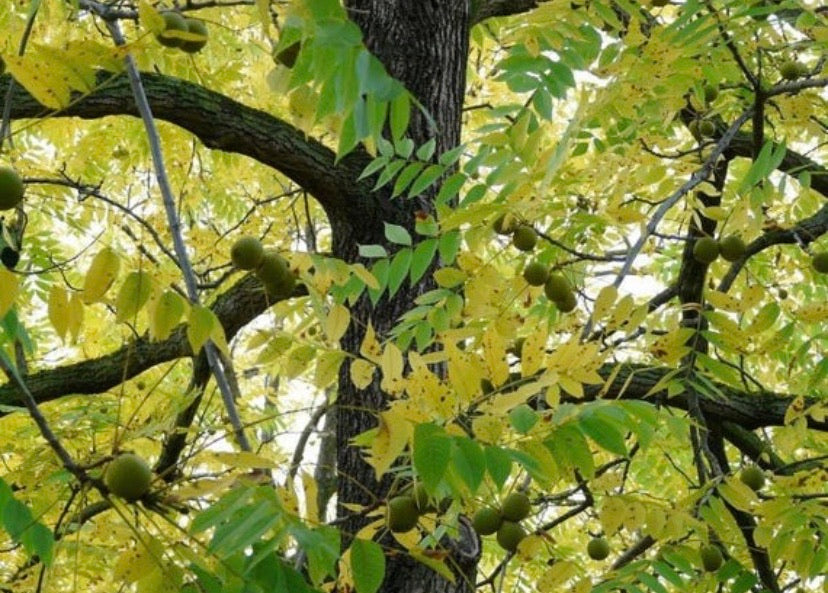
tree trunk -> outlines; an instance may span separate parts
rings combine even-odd
[[[408,135],[419,146],[434,137],[437,155],[459,144],[468,46],[468,0],[350,0],[346,5],[349,15],[362,29],[366,45],[394,77],[401,81],[420,103],[426,114],[413,107]],[[350,381],[350,359],[341,367],[337,403],[337,422],[338,512],[344,534],[355,534],[365,523],[363,516],[349,512],[346,505],[379,505],[388,491],[390,480],[377,481],[373,469],[364,462],[360,450],[349,444],[354,436],[376,425],[376,412],[385,407],[386,396],[381,389],[378,376],[367,389],[357,389]],[[431,212],[436,187],[415,199],[391,198],[385,193],[374,193],[342,218],[332,222],[335,255],[349,262],[358,261],[358,244],[385,243],[383,222],[400,225],[413,232],[417,211]],[[457,578],[455,585],[403,554],[390,555],[387,559],[386,579],[381,590],[385,593],[458,593],[473,590],[479,546],[472,531],[462,523],[460,540],[448,542],[453,556],[448,563],[455,571]],[[351,311],[352,323],[342,342],[343,349],[358,357],[365,329],[370,322],[381,340],[394,325],[400,315],[411,308],[416,297],[431,287],[427,279],[413,286],[405,284],[392,298],[383,297],[376,306],[363,297]]]

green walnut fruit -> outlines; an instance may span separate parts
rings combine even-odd
[[[545,284],[549,277],[549,270],[544,264],[535,261],[528,264],[523,271],[523,276],[527,283],[532,286],[540,286]]]
[[[592,538],[587,545],[587,552],[590,558],[597,560],[604,560],[609,556],[610,550],[610,546],[606,539],[602,538]]]
[[[244,270],[254,270],[261,264],[264,254],[264,249],[262,244],[257,238],[250,236],[246,236],[237,240],[233,245],[231,249],[231,259],[233,264],[238,268]]]
[[[537,234],[531,226],[525,225],[520,225],[513,234],[512,239],[513,245],[519,250],[528,252],[533,250],[537,242]]]
[[[555,302],[556,307],[563,313],[567,313],[572,311],[576,308],[577,304],[577,300],[574,292],[571,292],[563,299]]]
[[[476,512],[472,518],[472,526],[477,533],[482,536],[494,534],[499,530],[503,521],[502,513],[499,509],[492,507],[484,507]]]
[[[828,273],[828,252],[821,252],[813,255],[812,260],[812,265],[813,269],[819,273],[825,274]]]
[[[498,529],[496,537],[498,544],[505,550],[514,553],[520,543],[526,536],[525,530],[517,523],[512,521],[504,520]]]
[[[104,477],[104,483],[110,492],[128,501],[134,501],[140,499],[149,489],[152,477],[151,469],[141,457],[131,453],[126,453],[120,455],[108,464]]]
[[[295,286],[295,278],[289,268],[286,260],[277,254],[271,253],[265,253],[255,271],[256,276],[260,279],[264,286],[269,296],[276,298],[286,298],[292,294]]]
[[[160,13],[165,23],[165,27],[163,31],[155,36],[160,44],[166,47],[171,47],[176,48],[181,46],[184,40],[173,33],[177,31],[182,32],[188,31],[188,27],[186,19],[180,13],[171,11]]]
[[[700,121],[698,125],[698,133],[703,137],[710,137],[714,135],[716,130],[715,124],[711,121],[706,119]]]
[[[179,46],[182,50],[188,53],[197,53],[207,44],[208,32],[205,22],[198,19],[188,18],[185,19],[186,27],[186,31],[191,34],[199,36],[199,39],[192,39],[182,40]]]
[[[9,210],[15,208],[21,201],[24,194],[24,185],[21,178],[13,168],[4,166],[0,166],[0,210]]]
[[[571,285],[565,277],[561,274],[553,273],[548,278],[544,285],[544,292],[548,299],[554,302],[566,301],[573,292]]]
[[[718,86],[710,83],[706,83],[703,87],[703,96],[705,101],[709,103],[715,101],[719,95],[719,91]]]
[[[745,255],[746,245],[739,235],[730,235],[720,240],[719,245],[719,250],[721,255],[726,261],[733,262],[742,258]]]
[[[402,495],[391,498],[387,504],[387,523],[388,527],[392,532],[401,533],[409,531],[415,527],[419,517],[419,513],[413,496]]]
[[[783,79],[788,80],[795,80],[804,76],[807,72],[807,67],[803,64],[795,60],[785,60],[780,66],[779,71]]]
[[[759,491],[764,486],[765,480],[764,472],[758,467],[753,465],[744,468],[740,473],[739,478],[743,483],[755,491]]]
[[[504,499],[501,510],[504,519],[508,521],[516,522],[520,521],[528,516],[531,509],[531,504],[527,495],[520,492],[513,492]]]
[[[702,547],[700,550],[700,554],[704,570],[708,572],[713,572],[719,569],[723,562],[723,556],[721,551],[716,545],[708,545]]]
[[[520,225],[516,217],[509,212],[498,217],[494,222],[492,226],[493,230],[498,234],[503,235],[512,235],[517,230]]]
[[[716,260],[719,255],[719,245],[717,241],[709,237],[702,237],[697,239],[693,249],[693,257],[700,263],[709,264]]]
[[[301,43],[297,41],[275,53],[274,60],[278,63],[288,68],[292,68],[294,66],[301,48]]]
[[[787,299],[788,295],[788,291],[787,290],[783,288],[779,288],[777,293],[779,300],[783,300]]]

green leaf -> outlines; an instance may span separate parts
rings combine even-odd
[[[431,423],[423,423],[416,426],[414,431],[413,452],[413,464],[416,471],[423,481],[427,489],[431,491],[435,490],[445,474],[451,455],[451,442],[442,427]]]
[[[486,463],[486,469],[498,488],[502,488],[511,473],[512,459],[508,453],[499,447],[493,446],[486,446],[484,452]]]
[[[508,414],[510,422],[517,431],[523,434],[527,434],[539,419],[538,414],[532,408],[525,404],[521,404],[510,410]]]
[[[593,478],[595,471],[593,456],[587,441],[580,429],[573,422],[568,422],[556,428],[552,434],[544,443],[553,455],[556,462],[563,471],[568,471],[572,469],[578,469],[585,478]]]
[[[410,234],[404,227],[386,222],[384,224],[384,232],[386,239],[392,243],[408,246],[412,246],[412,239]]]
[[[442,265],[449,265],[453,263],[462,241],[462,237],[458,231],[451,231],[440,237],[438,247]]]
[[[415,154],[418,159],[422,161],[426,161],[430,160],[434,153],[436,146],[436,141],[433,137],[418,148]]]
[[[465,173],[459,172],[454,174],[444,181],[441,186],[436,198],[436,202],[441,205],[446,203],[450,200],[457,196],[460,190],[467,180]]]
[[[466,146],[462,144],[452,149],[447,151],[441,155],[438,160],[439,164],[448,167],[454,164],[464,152]]]
[[[402,93],[391,102],[389,117],[392,137],[395,141],[401,139],[405,133],[408,127],[410,116],[411,105],[408,93]]]
[[[380,169],[386,166],[389,161],[389,157],[381,155],[377,157],[368,164],[363,171],[357,180],[360,180],[370,176]]]
[[[370,244],[372,245],[359,245],[358,250],[360,256],[366,258],[383,258],[388,257],[388,253],[384,247],[380,245]]]
[[[599,445],[605,449],[617,455],[623,456],[627,456],[627,450],[624,435],[616,426],[615,424],[602,417],[593,408],[586,408],[577,421],[582,431]]]
[[[408,193],[408,197],[413,197],[421,193],[430,186],[444,173],[445,169],[440,165],[431,165],[423,171],[410,187]]]
[[[391,197],[395,197],[402,193],[411,183],[424,166],[424,164],[419,162],[415,162],[406,166],[397,178],[395,182]]]
[[[414,250],[410,268],[410,281],[412,285],[419,281],[427,270],[432,262],[437,250],[437,239],[431,238],[418,244]]]
[[[361,539],[354,539],[350,548],[351,569],[357,593],[376,593],[381,585],[385,575],[385,556],[380,545],[372,541]]]
[[[116,298],[115,305],[117,313],[116,318],[117,322],[129,321],[134,320],[137,314],[150,298],[152,285],[152,281],[149,275],[142,271],[132,271],[125,279]]]
[[[373,189],[376,191],[384,186],[392,179],[393,179],[399,170],[406,165],[406,161],[401,159],[391,162],[383,171],[379,176],[377,181]]]
[[[482,482],[486,466],[486,458],[483,450],[477,442],[465,437],[455,437],[452,452],[452,465],[455,472],[465,483],[472,493],[476,491]]]
[[[35,519],[29,507],[15,498],[12,488],[0,477],[0,520],[2,520],[2,528],[8,533],[12,540],[21,544],[30,557],[38,556],[45,566],[50,566],[53,559],[54,537],[52,531]]]
[[[404,248],[396,253],[389,267],[388,282],[388,286],[389,296],[393,297],[396,293],[408,275],[410,265],[412,258],[412,249]]]

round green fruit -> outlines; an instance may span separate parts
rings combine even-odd
[[[719,250],[721,255],[726,261],[733,262],[742,258],[745,255],[746,245],[739,235],[730,235],[719,241]]]
[[[710,83],[708,83],[703,86],[703,92],[704,100],[709,103],[715,101],[719,95],[719,91],[718,86]]]
[[[700,120],[695,119],[690,121],[687,125],[688,129],[693,137],[697,140],[702,140],[702,135],[700,131]]]
[[[697,239],[693,248],[693,257],[700,263],[709,264],[716,260],[719,254],[719,245],[717,241],[709,237],[702,237]]]
[[[590,558],[594,560],[604,560],[609,556],[610,550],[610,546],[606,539],[602,538],[592,538],[587,545],[587,552]]]
[[[277,254],[271,253],[265,253],[255,271],[256,276],[260,279],[264,286],[269,296],[276,298],[286,298],[292,294],[295,286],[295,278],[289,268],[286,260]]]
[[[828,273],[828,252],[821,252],[813,255],[812,261],[812,265],[813,269],[819,273],[825,274]]]
[[[571,292],[563,299],[555,302],[556,307],[563,313],[567,313],[572,311],[576,308],[577,304],[577,300],[574,292]]]
[[[526,532],[518,523],[506,520],[502,522],[497,532],[496,538],[499,545],[505,550],[514,553],[520,543],[526,536]]]
[[[502,514],[504,519],[508,521],[516,522],[520,521],[528,516],[531,509],[531,504],[527,495],[520,492],[513,492],[506,497],[502,504]]]
[[[476,512],[472,518],[472,526],[477,533],[482,536],[494,534],[499,530],[503,521],[502,513],[499,509],[491,507],[484,507]]]
[[[182,40],[179,46],[182,50],[188,53],[196,53],[202,49],[207,42],[208,31],[205,22],[198,19],[189,18],[185,19],[187,33],[197,35],[201,38],[192,40]]]
[[[780,300],[784,300],[787,299],[788,295],[788,291],[787,290],[783,288],[779,288],[777,293]]]
[[[545,265],[537,261],[533,261],[524,268],[523,276],[527,283],[532,286],[540,286],[545,284],[549,277],[549,270]]]
[[[494,231],[498,234],[503,235],[511,235],[517,230],[520,225],[516,217],[509,212],[498,217],[494,222],[492,226]]]
[[[795,60],[785,60],[780,66],[779,71],[783,79],[791,81],[802,77],[806,75],[808,71],[807,66]]]
[[[402,495],[390,499],[387,504],[387,523],[388,527],[392,532],[401,533],[409,531],[415,527],[419,517],[419,513],[413,496]]]
[[[553,273],[548,278],[544,285],[544,292],[548,299],[556,303],[568,300],[573,292],[570,284],[566,278],[561,274]]]
[[[525,225],[520,225],[515,231],[512,237],[512,243],[519,250],[528,252],[533,250],[537,242],[537,234],[531,226]]]
[[[765,480],[764,474],[760,468],[754,465],[744,468],[740,473],[739,478],[742,482],[754,491],[759,491],[764,486]]]
[[[189,30],[185,19],[180,13],[171,11],[160,13],[165,22],[165,30],[155,36],[160,44],[166,47],[172,47],[176,48],[181,46],[184,40],[177,36],[169,34],[176,31],[184,32]]]
[[[104,483],[110,492],[128,501],[134,501],[139,499],[148,491],[152,477],[151,469],[143,459],[133,453],[126,453],[120,455],[109,463],[104,476]]]
[[[237,240],[233,245],[231,249],[231,260],[236,267],[243,270],[253,270],[257,268],[262,261],[264,254],[264,249],[261,243],[257,238],[250,236],[246,236]]]
[[[703,137],[710,137],[714,135],[716,131],[716,128],[714,122],[705,119],[700,121],[698,125],[698,130],[699,134]]]
[[[13,168],[4,166],[0,166],[0,210],[9,210],[15,208],[21,201],[24,194],[24,185],[21,178]]]
[[[721,551],[716,545],[709,545],[701,548],[700,551],[701,560],[705,571],[709,572],[713,572],[719,569],[723,562],[723,556]]]

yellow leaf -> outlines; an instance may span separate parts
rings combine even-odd
[[[543,326],[539,327],[526,338],[521,349],[521,373],[524,377],[533,375],[545,365],[546,361],[546,355],[545,351],[547,339],[547,329]]]
[[[214,451],[206,454],[205,458],[216,462],[224,466],[234,468],[259,469],[275,469],[281,466],[274,461],[265,457],[252,452],[241,451],[237,452],[230,452]]]
[[[122,553],[116,562],[113,573],[113,579],[119,582],[132,583],[136,582],[159,567],[163,554],[164,546],[155,538],[147,540],[142,538],[146,545],[142,544],[135,548]]]
[[[149,299],[151,292],[151,279],[148,274],[142,271],[133,271],[127,276],[122,285],[115,300],[116,316],[116,321],[120,322],[133,320]]]
[[[48,316],[59,337],[63,340],[69,328],[69,298],[67,293],[63,286],[55,284],[52,288],[49,295],[48,306]]]
[[[796,312],[796,316],[803,321],[814,323],[815,322],[820,322],[828,319],[828,303],[824,302],[819,303],[813,303],[802,306]]]
[[[503,337],[496,329],[495,325],[490,325],[484,334],[483,339],[483,354],[487,372],[494,385],[498,386],[503,384],[509,379],[509,368],[506,356],[507,343]]]
[[[318,490],[317,483],[313,476],[305,471],[300,472],[305,501],[306,517],[308,521],[315,524],[319,522],[319,516],[317,500]]]
[[[616,287],[612,285],[602,287],[596,299],[593,312],[593,321],[597,322],[603,319],[610,311],[618,296],[618,292]]]
[[[52,68],[48,61],[36,51],[29,51],[23,56],[5,55],[4,59],[7,70],[19,84],[25,88],[39,103],[51,109],[60,109],[68,106],[71,98],[71,88],[60,67]]]
[[[578,566],[573,562],[566,560],[561,560],[555,562],[550,568],[546,570],[540,578],[538,584],[538,590],[545,593],[549,592],[562,590],[562,585],[573,578],[580,572]]]
[[[376,334],[371,323],[369,322],[367,329],[360,348],[360,354],[366,359],[376,364],[380,364],[381,362],[382,348],[376,337]]]
[[[367,287],[377,291],[381,287],[376,277],[361,264],[354,264],[351,268],[354,274],[365,283]]]
[[[374,469],[378,479],[388,471],[394,462],[402,453],[409,442],[413,432],[412,426],[399,407],[393,406],[387,410],[379,413],[379,425],[376,435],[371,444],[369,463]]]
[[[314,380],[314,386],[320,389],[327,387],[337,380],[339,369],[346,355],[344,352],[337,350],[323,352],[317,359]]]
[[[150,322],[150,335],[156,340],[163,340],[167,338],[178,324],[185,311],[185,303],[183,298],[173,291],[167,289],[159,298],[152,312]]]
[[[351,363],[350,370],[350,376],[353,383],[357,388],[364,389],[372,382],[375,366],[369,362],[363,359],[356,359]]]
[[[112,284],[117,276],[120,266],[120,259],[114,250],[109,247],[105,247],[95,255],[85,277],[83,289],[83,303],[90,304],[101,300]]]
[[[711,303],[714,307],[730,311],[738,311],[742,308],[739,299],[725,293],[718,291],[712,290],[705,292],[705,297],[707,301]]]
[[[17,295],[19,288],[16,276],[3,267],[0,267],[0,318],[6,314],[13,304]]]
[[[84,312],[81,294],[75,292],[69,300],[68,313],[68,331],[76,342],[78,338],[83,324]]]
[[[730,476],[726,478],[724,482],[718,485],[718,490],[723,498],[736,508],[743,511],[748,511],[752,508],[752,503],[758,499],[755,492],[738,478]]]
[[[344,334],[350,322],[350,312],[347,308],[340,304],[335,304],[332,308],[325,321],[324,330],[329,340],[334,343],[338,342]]]
[[[452,267],[447,267],[436,270],[433,275],[438,285],[444,288],[451,288],[463,283],[466,279],[466,274],[462,271]]]
[[[393,342],[389,342],[384,349],[380,364],[382,375],[381,388],[385,391],[392,394],[398,394],[402,392],[403,388],[402,371],[403,373],[403,359],[401,351]]]
[[[210,309],[201,305],[195,305],[191,308],[187,328],[187,337],[194,354],[198,353],[203,345],[208,340],[212,333],[215,325],[220,325],[218,320]]]
[[[165,30],[165,20],[161,15],[150,3],[145,0],[140,0],[138,6],[138,10],[140,22],[150,30],[154,34],[158,34]]]

